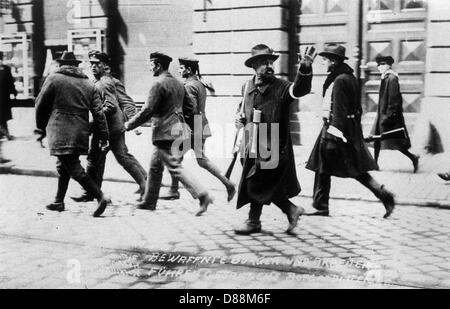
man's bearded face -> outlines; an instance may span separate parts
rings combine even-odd
[[[254,67],[254,69],[256,73],[260,78],[264,80],[269,79],[273,77],[275,73],[274,70],[274,61],[272,60],[267,59],[263,59],[255,62]]]

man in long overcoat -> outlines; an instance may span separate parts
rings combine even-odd
[[[46,131],[51,155],[57,157],[57,170],[59,174],[57,195],[54,202],[46,207],[53,211],[65,211],[64,200],[71,177],[78,182],[88,193],[96,198],[98,202],[98,207],[94,214],[94,218],[100,216],[111,201],[103,193],[95,182],[85,171],[80,163],[79,156],[88,154],[89,144],[89,113],[93,115],[94,122],[99,138],[100,147],[106,147],[108,139],[108,133],[106,119],[102,109],[102,103],[93,83],[88,78],[78,67],[80,63],[71,52],[65,52],[58,61],[62,66],[46,79],[36,100],[36,123],[38,129]]]
[[[410,159],[412,162],[415,174],[419,166],[419,157],[410,152],[411,144],[407,131],[403,114],[403,99],[400,91],[399,78],[398,74],[392,70],[394,59],[390,56],[379,56],[376,60],[381,75],[381,84],[379,92],[379,100],[377,116],[370,135],[380,135],[386,132],[402,128],[405,130],[405,138],[400,138],[390,139],[374,142],[375,157],[375,161],[378,162],[379,155],[381,150],[398,150]]]
[[[90,59],[92,72],[95,78],[94,84],[103,102],[103,109],[106,116],[108,125],[110,150],[114,155],[117,161],[135,181],[139,186],[143,196],[145,189],[145,181],[146,175],[143,168],[134,156],[130,154],[126,144],[124,123],[126,118],[125,113],[133,109],[128,106],[129,102],[119,100],[115,84],[112,78],[106,74],[105,68],[110,58],[104,53],[97,51],[92,51],[88,54]],[[87,171],[90,176],[95,179],[100,188],[103,181],[106,159],[108,151],[102,151],[98,146],[98,138],[94,131],[88,158],[88,162]],[[76,202],[83,202],[92,200],[92,198],[86,191],[82,196],[73,198]],[[125,103],[125,107],[120,105]]]
[[[10,139],[11,137],[8,129],[7,122],[12,119],[12,115],[11,111],[12,107],[12,103],[10,97],[11,93],[12,94],[17,97],[17,92],[15,88],[14,81],[11,71],[9,67],[3,64],[3,52],[0,52],[0,164],[10,162],[2,157],[1,140],[4,137]]]
[[[139,113],[125,124],[126,131],[130,131],[151,120],[153,127],[152,139],[154,147],[149,170],[143,202],[139,204],[138,208],[146,210],[155,210],[159,196],[164,168],[166,166],[172,176],[178,179],[192,195],[194,199],[200,199],[200,208],[196,215],[200,216],[207,211],[209,205],[213,203],[213,199],[205,188],[182,167],[181,158],[188,149],[180,149],[185,140],[190,140],[190,130],[185,122],[185,116],[191,116],[195,113],[192,102],[182,83],[172,76],[168,71],[172,58],[159,52],[150,53],[150,69],[155,78],[145,104]]]
[[[211,132],[205,111],[206,107],[207,91],[205,86],[200,79],[199,66],[199,60],[191,58],[179,58],[180,67],[179,72],[185,81],[184,84],[186,90],[192,101],[193,105],[197,107],[194,118],[192,130],[191,146],[194,151],[199,166],[206,170],[222,182],[226,189],[228,194],[228,201],[231,201],[236,193],[235,185],[223,175],[219,169],[205,154],[205,147],[206,139],[211,137]],[[172,183],[169,191],[167,195],[160,197],[160,199],[171,200],[175,200],[180,198],[179,187],[179,181],[174,177],[172,177]]]
[[[266,125],[266,134],[260,125],[259,137],[256,141],[257,145],[252,145],[252,138],[244,139],[242,158],[243,158],[243,169],[238,194],[237,209],[250,203],[250,208],[248,220],[242,227],[235,230],[235,234],[248,235],[261,232],[261,223],[260,219],[264,205],[274,204],[286,214],[289,223],[287,233],[292,232],[297,225],[298,221],[304,210],[288,200],[298,195],[301,191],[297,176],[293,148],[290,133],[290,104],[296,99],[310,93],[311,88],[313,56],[308,54],[302,60],[296,79],[294,83],[280,79],[274,76],[274,63],[279,57],[267,45],[261,44],[252,48],[252,56],[245,62],[246,66],[255,70],[256,74],[243,88],[243,101],[245,118],[237,114],[237,124],[250,126],[253,121],[257,110],[261,115],[260,123]],[[270,148],[270,156],[264,155],[261,150]],[[258,149],[256,156],[251,154],[253,147]]]
[[[375,194],[383,203],[386,209],[385,219],[390,216],[395,206],[393,194],[377,183],[368,172],[378,168],[364,141],[361,124],[362,109],[359,94],[357,81],[352,70],[343,60],[349,59],[345,56],[345,46],[331,44],[326,47],[325,51],[319,54],[324,59],[324,63],[327,67],[329,74],[323,87],[324,126],[318,138],[306,167],[315,172],[314,196],[313,207],[317,210],[309,215],[320,216],[329,216],[329,197],[331,186],[331,176],[346,178],[354,178]]]

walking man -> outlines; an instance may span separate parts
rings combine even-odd
[[[392,214],[395,204],[393,195],[374,180],[368,172],[379,168],[364,142],[361,124],[362,109],[358,89],[357,81],[351,68],[345,62],[345,46],[331,44],[326,47],[324,52],[320,53],[328,70],[329,74],[323,87],[324,125],[316,143],[306,167],[316,172],[314,188],[313,205],[316,211],[307,215],[318,216],[329,216],[329,197],[331,186],[331,176],[346,178],[354,178],[376,195],[384,204],[386,211],[384,218],[388,218]]]
[[[96,88],[99,93],[103,103],[103,109],[106,116],[109,132],[109,139],[110,149],[114,155],[118,163],[127,171],[140,187],[142,193],[145,189],[145,177],[144,170],[134,156],[129,153],[125,140],[125,129],[124,125],[126,112],[133,108],[128,108],[127,101],[120,101],[118,97],[114,81],[106,73],[105,68],[108,62],[108,56],[104,53],[97,51],[93,51],[88,54],[92,72],[95,78],[95,84]],[[98,136],[94,132],[89,150],[87,170],[88,174],[94,179],[99,187],[102,187],[107,151],[103,151],[98,145]],[[82,196],[73,198],[75,202],[85,202],[94,199],[88,192],[84,192]],[[120,103],[127,104],[121,107]]]
[[[207,94],[206,87],[200,80],[201,76],[199,71],[199,60],[188,58],[179,58],[180,67],[179,72],[185,81],[184,85],[187,92],[197,109],[192,129],[191,146],[195,153],[198,165],[209,172],[223,183],[228,193],[228,202],[231,201],[236,193],[235,185],[223,175],[221,173],[219,169],[205,154],[205,148],[206,138],[211,137],[211,133],[205,111]],[[167,200],[176,200],[180,198],[179,187],[179,183],[177,179],[172,176],[172,183],[169,191],[167,195],[160,197],[160,199]]]
[[[10,96],[12,93],[16,98],[17,94],[14,83],[14,79],[11,72],[11,69],[7,66],[3,64],[3,59],[4,55],[3,52],[0,52],[0,164],[7,163],[11,161],[3,158],[2,153],[2,143],[1,139],[4,137],[9,140],[13,138],[12,137],[9,132],[7,122],[12,119],[12,112],[11,114],[12,106]]]
[[[411,144],[407,131],[403,114],[403,99],[400,91],[399,78],[397,73],[391,69],[395,60],[390,56],[379,56],[376,60],[381,75],[381,84],[379,92],[379,101],[377,115],[371,134],[372,135],[379,135],[392,130],[403,128],[406,133],[405,138],[384,140],[382,141],[374,141],[375,159],[377,163],[381,150],[398,150],[410,159],[413,165],[414,173],[418,172],[419,162],[419,157],[410,152]]]
[[[153,143],[154,147],[143,202],[138,205],[139,209],[155,210],[159,196],[164,166],[166,166],[173,177],[179,180],[192,195],[196,199],[200,199],[200,208],[196,216],[200,216],[207,211],[208,207],[213,201],[208,192],[194,179],[190,177],[181,165],[181,158],[188,149],[180,149],[178,142],[190,139],[190,131],[185,122],[184,116],[191,117],[194,113],[191,101],[183,85],[168,72],[172,58],[164,54],[157,52],[150,55],[150,70],[156,78],[150,90],[148,98],[142,110],[132,119],[125,124],[126,131],[131,131],[152,119],[153,125]],[[183,110],[191,112],[183,116]]]
[[[301,190],[297,178],[295,161],[292,143],[290,135],[290,104],[296,99],[306,95],[311,91],[312,71],[312,64],[314,60],[313,48],[302,57],[299,70],[294,83],[283,80],[274,76],[274,63],[279,57],[267,45],[261,44],[254,47],[251,52],[252,56],[244,63],[248,67],[254,69],[256,74],[243,88],[244,117],[238,114],[236,120],[237,125],[246,126],[251,125],[256,114],[260,114],[261,123],[267,126],[266,134],[260,131],[259,138],[252,138],[256,144],[254,146],[250,140],[244,140],[242,146],[243,170],[238,192],[237,209],[250,203],[250,209],[248,219],[243,226],[235,230],[235,234],[248,235],[261,232],[261,223],[260,219],[264,205],[274,204],[286,214],[289,223],[287,232],[291,233],[297,225],[299,218],[304,212],[303,208],[295,206],[289,199],[298,195]],[[270,152],[270,156],[263,155],[263,149]],[[259,150],[256,155],[252,155],[252,148]]]
[[[106,148],[108,144],[108,136],[107,125],[100,98],[93,84],[88,78],[77,66],[82,62],[75,59],[74,53],[66,52],[57,60],[62,66],[47,78],[36,100],[36,119],[37,129],[46,130],[50,149],[50,154],[57,157],[57,170],[59,174],[57,194],[54,203],[48,205],[47,209],[60,212],[65,210],[64,200],[71,177],[75,180],[92,196],[98,201],[98,207],[94,214],[94,218],[102,215],[110,201],[102,192],[93,179],[85,171],[80,164],[79,155],[88,155],[89,135],[89,111],[92,115],[97,132],[99,148]]]

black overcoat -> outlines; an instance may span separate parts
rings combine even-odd
[[[399,79],[396,73],[391,71],[382,79],[379,94],[379,102],[376,120],[371,132],[372,135],[379,135],[392,130],[403,128],[406,130],[406,137],[402,139],[392,139],[381,141],[380,145],[381,149],[402,150],[411,148],[411,144],[405,123],[403,112],[403,98],[400,90]]]
[[[336,69],[340,72],[335,79],[333,88],[327,90],[332,92],[331,116],[328,125],[324,125],[318,138],[306,167],[318,173],[345,178],[355,178],[367,172],[378,168],[364,141],[361,124],[361,117],[362,111],[357,82],[352,70],[346,63]],[[346,143],[340,138],[328,133],[329,126],[333,126],[342,132],[343,136],[347,139]]]
[[[10,94],[18,95],[14,85],[14,79],[11,73],[11,69],[5,65],[0,65],[0,124],[8,121],[12,119],[12,115],[11,111],[12,107],[12,102],[10,98]]]
[[[261,121],[267,128],[267,141],[259,139],[259,144],[263,142],[262,149],[272,150],[270,146],[273,138],[279,141],[274,141],[279,147],[277,152],[278,160],[273,157],[259,154],[256,158],[249,157],[251,138],[244,139],[243,148],[244,152],[243,169],[238,195],[237,208],[240,208],[249,203],[268,205],[275,201],[282,201],[297,196],[301,190],[297,177],[295,161],[290,132],[290,105],[294,100],[292,93],[292,83],[278,78],[274,78],[271,82],[260,89],[256,88],[254,79],[249,81],[247,92],[242,94],[245,98],[245,116],[247,125],[253,121],[253,109],[259,109],[262,113]],[[309,93],[311,89],[312,74],[303,75],[299,73],[295,85],[298,90],[296,95],[300,97]],[[273,124],[278,124],[278,136],[271,129]],[[276,162],[273,166],[270,161]]]

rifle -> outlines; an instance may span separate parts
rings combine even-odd
[[[225,177],[228,179],[230,179],[233,170],[236,162],[237,161],[237,157],[240,150],[240,146],[242,142],[243,136],[243,129],[241,128],[237,128],[235,135],[233,150],[233,158],[226,172]],[[244,116],[245,100],[249,85],[248,81],[245,87],[244,94],[241,106],[239,112],[240,117],[242,118],[246,116]]]
[[[364,138],[364,142],[368,143],[376,141],[376,142],[391,139],[403,139],[407,138],[407,134],[405,128],[400,128],[398,129],[392,130],[384,133],[380,135],[371,136]]]

